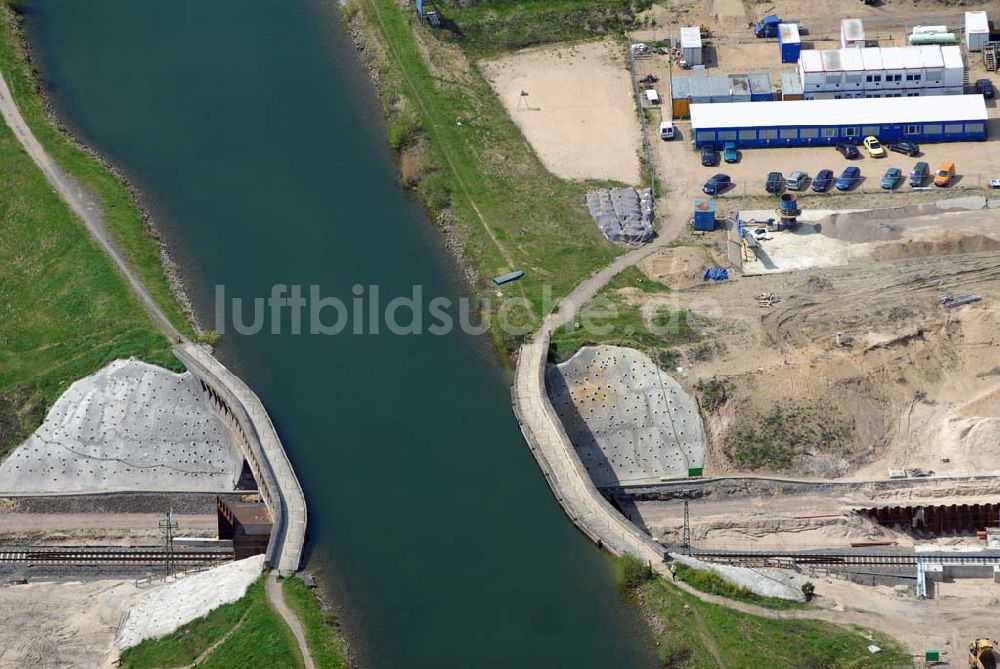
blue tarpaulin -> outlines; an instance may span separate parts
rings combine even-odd
[[[712,280],[715,281],[723,281],[728,279],[728,274],[727,270],[717,266],[714,266],[706,270],[703,276],[704,281]]]

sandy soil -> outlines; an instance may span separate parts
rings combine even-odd
[[[735,428],[752,426],[777,405],[796,409],[787,419],[822,424],[836,419],[849,427],[844,442],[801,453],[791,472],[822,477],[884,478],[889,467],[920,467],[948,475],[1000,472],[1000,380],[997,363],[1000,287],[996,241],[1000,239],[1000,211],[988,211],[914,218],[911,229],[896,220],[898,238],[878,244],[867,258],[856,259],[846,266],[731,280],[723,284],[699,285],[675,292],[680,306],[690,308],[703,319],[705,341],[688,347],[678,379],[690,389],[700,380],[723,378],[729,398],[721,408],[705,416],[710,441],[705,470],[714,474],[732,471],[723,444]],[[982,294],[983,301],[950,311],[937,302],[943,292]],[[771,309],[758,307],[757,294],[773,291],[780,301]],[[646,261],[646,266],[672,263],[673,248]],[[854,345],[838,349],[833,342],[835,332],[842,332]],[[868,243],[856,222],[850,235],[855,243]]]
[[[85,583],[42,583],[0,587],[0,669],[22,669],[26,667],[109,667],[117,660],[118,652],[113,643],[115,631],[122,613],[143,592],[130,581],[103,580]]]
[[[42,514],[0,513],[0,542],[9,545],[105,545],[126,546],[163,545],[163,534],[157,525],[164,519],[163,515],[153,514]],[[174,519],[178,526],[177,536],[215,538],[218,532],[216,515],[175,515]]]
[[[524,50],[480,65],[494,90],[549,171],[561,177],[571,179],[603,179],[635,184],[639,178],[639,154],[641,147],[641,132],[636,113],[630,78],[621,48],[610,40]],[[528,92],[528,97],[521,98],[521,91]]]

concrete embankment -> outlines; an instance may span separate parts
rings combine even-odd
[[[304,494],[271,421],[259,398],[245,383],[221,364],[204,349],[194,344],[187,343],[174,347],[175,354],[196,377],[205,385],[222,417],[231,427],[257,482],[260,493],[272,517],[273,527],[265,558],[268,564],[283,574],[294,572],[299,568],[304,544],[307,515]]]
[[[521,347],[512,392],[513,407],[523,434],[557,499],[570,519],[593,541],[618,556],[629,552],[650,563],[656,571],[664,572],[665,549],[619,514],[596,488],[590,478],[554,409],[545,388],[545,368],[549,343],[548,329],[543,329],[532,341]]]

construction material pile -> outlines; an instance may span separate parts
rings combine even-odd
[[[624,188],[590,190],[586,195],[587,205],[591,215],[603,233],[610,241],[630,243],[647,243],[653,238],[654,199],[651,189],[647,188],[642,190],[641,194],[631,187]]]

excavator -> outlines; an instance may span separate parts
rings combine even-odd
[[[969,669],[997,669],[997,656],[994,647],[994,642],[986,638],[976,639],[969,647]]]

